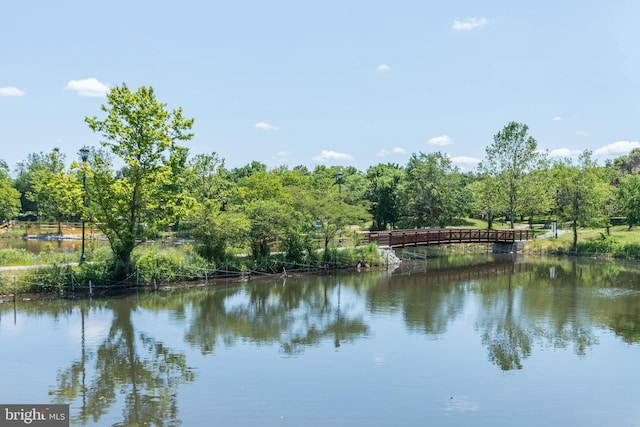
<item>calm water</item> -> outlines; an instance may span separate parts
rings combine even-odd
[[[2,303],[0,307],[0,403],[71,403],[72,425],[124,426],[146,425],[179,426],[640,426],[640,264],[565,259],[509,258],[457,255],[404,266],[391,273],[378,272],[218,285],[214,287],[175,290],[104,300]]]
[[[79,251],[81,247],[81,239],[51,240],[25,239],[21,238],[2,238],[0,241],[0,249],[23,249],[30,253],[37,254],[41,253],[43,251],[55,251],[70,252]]]

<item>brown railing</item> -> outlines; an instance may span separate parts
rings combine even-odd
[[[492,230],[486,229],[465,229],[452,228],[448,229],[421,229],[368,232],[362,233],[363,239],[363,244],[368,244],[374,242],[379,246],[397,247],[462,243],[513,243],[517,241],[530,240],[534,238],[533,230],[525,229]]]

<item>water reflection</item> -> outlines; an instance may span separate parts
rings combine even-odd
[[[341,306],[341,299],[347,291],[347,301],[352,302],[359,289],[353,284],[343,287],[342,278],[330,277],[310,277],[300,282],[294,281],[271,284],[263,282],[256,282],[240,288],[209,291],[190,296],[189,304],[192,308],[192,316],[185,340],[205,354],[213,353],[218,345],[232,346],[238,340],[264,344],[279,343],[282,353],[289,354],[300,353],[305,347],[318,344],[328,338],[332,339],[335,347],[339,347],[340,343],[350,341],[367,334],[369,327],[364,323],[363,313]]]
[[[372,339],[384,324],[399,324],[408,336],[402,339],[434,342],[449,337],[453,330],[469,329],[458,349],[482,355],[483,363],[496,372],[526,370],[528,361],[544,348],[565,349],[580,358],[588,357],[589,350],[599,345],[602,331],[612,331],[624,344],[640,343],[640,266],[636,263],[616,263],[577,259],[495,258],[487,255],[444,257],[423,263],[405,264],[392,273],[379,272],[220,284],[200,289],[175,289],[155,294],[142,294],[125,298],[93,301],[52,301],[17,305],[17,317],[35,315],[56,319],[70,318],[80,329],[80,347],[73,358],[62,363],[55,384],[47,384],[54,402],[71,403],[73,424],[174,426],[181,424],[180,392],[191,387],[205,394],[209,384],[198,384],[197,373],[210,368],[205,364],[193,369],[194,359],[212,359],[236,347],[248,346],[261,351],[272,348],[285,360],[303,359],[311,349],[326,348],[341,353],[346,345],[352,353]],[[446,413],[472,413],[480,410],[475,397],[458,396],[447,404]],[[88,334],[88,326],[96,316],[109,320],[101,334]],[[0,333],[7,324],[1,316],[13,310],[13,303],[0,304]],[[383,366],[383,355],[375,355],[374,362],[380,370]],[[378,342],[376,351],[393,345],[386,342]],[[397,341],[398,351],[404,351],[405,341]],[[422,369],[412,365],[405,369]]]
[[[122,407],[123,421],[112,425],[135,426],[141,425],[174,426],[179,424],[177,401],[177,386],[195,380],[195,374],[187,364],[185,353],[167,347],[151,334],[136,330],[131,317],[137,306],[132,299],[107,301],[102,308],[111,312],[113,316],[111,327],[102,342],[94,348],[87,349],[85,339],[85,320],[88,308],[85,301],[79,306],[82,332],[80,359],[72,361],[69,367],[59,372],[56,385],[51,393],[57,403],[74,403],[80,398],[80,409],[72,414],[72,423],[79,424],[97,423],[118,402]]]
[[[79,251],[81,246],[81,239],[38,239],[16,238],[0,238],[0,249],[17,249],[24,250],[29,253],[35,254],[39,254],[43,252],[71,252]],[[88,249],[91,249],[104,246],[108,243],[102,240],[88,240],[86,244]]]

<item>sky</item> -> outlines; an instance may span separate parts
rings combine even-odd
[[[422,0],[326,0],[319,2],[292,0],[175,1],[113,0],[108,2],[27,0],[2,3],[0,11],[0,158],[12,168],[29,154],[59,148],[71,162],[82,146],[99,146],[101,136],[90,131],[84,117],[105,116],[101,109],[109,88],[126,83],[131,90],[152,85],[158,100],[171,110],[181,106],[185,117],[194,117],[194,138],[185,144],[192,154],[216,153],[230,169],[258,160],[271,169],[278,166],[353,166],[363,171],[379,163],[405,164],[413,153],[445,152],[462,171],[473,170],[496,135],[509,121],[524,123],[540,148],[556,159],[575,156],[587,148],[601,164],[640,146],[640,2],[633,0],[440,1]]]

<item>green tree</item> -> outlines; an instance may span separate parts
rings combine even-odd
[[[45,192],[39,192],[34,189],[34,185],[37,181],[46,182],[49,175],[57,174],[64,171],[65,167],[65,156],[60,152],[59,148],[55,148],[47,153],[42,152],[29,154],[26,160],[22,161],[17,164],[16,173],[17,177],[15,182],[16,188],[21,192],[21,201],[23,212],[35,212],[36,216],[40,217],[42,209],[42,215],[47,216],[53,216],[45,207],[39,206],[47,202],[40,200],[41,197],[48,198],[51,196]]]
[[[20,193],[13,185],[12,179],[9,175],[9,169],[7,165],[4,161],[0,160],[0,221],[12,219],[18,215],[20,210]]]
[[[578,235],[577,231],[578,227],[597,226],[609,221],[606,217],[606,203],[610,199],[611,185],[600,176],[602,172],[591,158],[591,151],[585,150],[580,157],[579,162],[576,166],[569,159],[555,164],[552,170],[554,181],[558,183],[558,203],[560,219],[571,221],[573,234],[573,248],[577,246]]]
[[[459,171],[453,166],[450,158],[441,152],[427,154],[421,153],[412,155],[407,165],[405,179],[403,186],[403,203],[405,211],[405,221],[409,227],[417,227],[434,226],[443,227],[452,222],[453,219],[466,213],[470,207],[466,205],[465,189]]]
[[[385,230],[390,226],[393,230],[400,218],[401,209],[400,190],[404,175],[404,169],[396,164],[380,164],[368,168],[366,175],[368,186],[365,195],[366,199],[370,202],[369,211],[373,217],[372,230]]]
[[[82,186],[77,176],[64,171],[54,172],[46,169],[42,169],[35,172],[32,177],[33,200],[38,203],[38,211],[40,216],[54,218],[58,225],[58,234],[62,234],[61,225],[62,220],[82,210],[82,203],[83,191]]]
[[[197,248],[199,253],[209,260],[221,261],[226,258],[228,249],[232,246],[243,244],[248,236],[249,224],[248,220],[244,214],[230,210],[229,199],[237,184],[228,180],[228,174],[224,167],[224,161],[218,158],[217,153],[196,155],[192,160],[188,162],[185,192],[194,198],[194,205],[189,211],[187,217],[192,228],[193,236],[199,244]]]
[[[274,199],[259,199],[251,202],[246,206],[245,211],[250,223],[248,231],[251,249],[254,260],[258,261],[267,258],[270,253],[270,244],[276,241],[286,234],[287,229],[295,223],[294,218],[294,212],[290,205],[281,203],[281,201]]]
[[[215,200],[222,206],[226,205],[235,185],[230,181],[228,172],[224,169],[224,160],[220,159],[215,152],[210,154],[199,154],[193,157],[188,163],[186,177],[186,190],[197,200]]]
[[[189,132],[193,124],[193,119],[184,119],[181,108],[170,112],[166,110],[166,105],[157,101],[152,87],[141,87],[133,93],[125,84],[110,90],[107,96],[107,105],[102,105],[102,111],[106,113],[106,119],[100,120],[96,117],[85,119],[91,129],[105,138],[100,143],[104,148],[124,162],[124,166],[117,174],[113,169],[111,158],[106,153],[94,151],[91,179],[91,215],[97,226],[108,238],[115,257],[115,272],[117,277],[124,278],[133,272],[131,254],[136,245],[168,226],[173,224],[184,215],[189,200],[177,185],[186,151],[177,142],[190,140],[194,134]]]
[[[267,168],[265,164],[257,161],[253,161],[245,166],[239,168],[235,168],[231,170],[230,176],[232,180],[236,181],[249,176],[257,172],[266,172]]]
[[[549,214],[553,212],[555,205],[555,199],[554,184],[550,173],[547,167],[541,163],[539,168],[533,170],[523,177],[523,195],[524,195],[521,214],[529,217],[529,225],[533,229],[533,220],[535,215],[544,214]]]
[[[640,175],[634,174],[630,174],[623,176],[620,180],[617,194],[618,202],[623,214],[626,216],[628,226],[630,230],[640,222]]]
[[[489,176],[484,176],[484,177],[469,184],[469,189],[473,196],[473,207],[472,209],[482,215],[487,220],[487,229],[492,229],[494,217],[504,211],[504,207],[500,205],[501,201],[497,194],[497,178]]]
[[[622,174],[622,175],[638,173],[640,169],[640,148],[635,148],[626,155],[621,156],[617,158],[612,162],[612,166]]]
[[[258,200],[279,199],[283,199],[287,197],[283,187],[282,180],[278,173],[263,171],[257,171],[250,175],[239,180],[237,187],[237,198],[236,203],[241,205]]]
[[[58,148],[54,148],[50,153],[34,153],[29,156],[27,161],[19,165],[19,172],[20,180],[27,180],[26,184],[21,183],[26,191],[26,199],[35,203],[39,218],[52,219],[58,223],[58,234],[62,234],[61,225],[62,220],[67,219],[72,215],[80,212],[82,205],[82,187],[76,175],[65,170],[65,157]]]
[[[370,217],[362,200],[366,186],[366,179],[354,168],[335,167],[329,168],[319,166],[314,170],[312,182],[311,197],[308,204],[303,208],[321,227],[316,231],[323,240],[324,252],[323,259],[326,266],[328,262],[328,255],[329,243],[337,236],[340,241],[346,226],[362,224],[364,219]]]
[[[535,139],[528,135],[528,126],[517,122],[510,122],[499,132],[495,135],[493,144],[486,148],[486,159],[479,166],[480,173],[497,179],[494,191],[500,205],[504,207],[513,229],[516,214],[523,213],[526,208],[526,200],[532,196],[527,190],[530,183],[526,178],[529,173],[539,168],[544,157],[537,149],[537,143]]]
[[[15,171],[16,178],[15,183],[15,187],[21,194],[21,200],[22,212],[27,213],[34,213],[37,217],[37,212],[38,208],[37,203],[32,196],[33,192],[32,181],[31,177],[36,170],[47,167],[48,162],[47,157],[56,152],[59,153],[59,149],[55,148],[51,153],[30,153],[25,160],[18,162]],[[61,163],[57,170],[61,170],[65,167]]]

